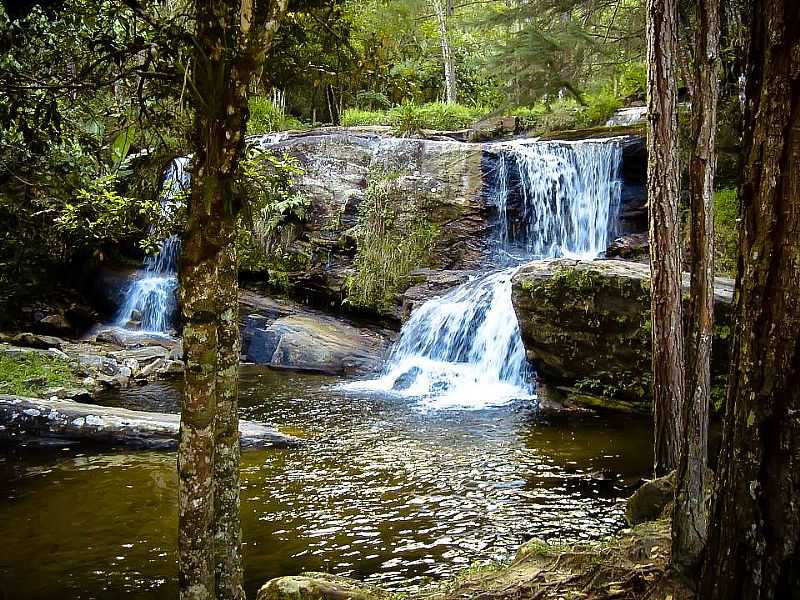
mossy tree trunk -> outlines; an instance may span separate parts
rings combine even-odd
[[[706,537],[707,521],[706,505],[708,420],[711,388],[711,370],[710,365],[713,337],[714,279],[714,178],[716,167],[715,145],[719,88],[719,41],[720,31],[719,0],[697,0],[685,26],[694,32],[694,39],[688,41],[691,68],[692,138],[689,161],[689,194],[690,198],[689,237],[691,272],[686,338],[686,392],[681,412],[680,454],[677,471],[675,508],[673,512],[672,545],[672,563],[682,571],[691,574],[697,566]]]
[[[650,239],[653,390],[652,396],[655,427],[655,475],[660,476],[672,471],[677,465],[680,411],[684,396],[684,353],[681,296],[680,232],[679,227],[679,182],[677,96],[677,0],[647,0],[647,51],[648,73],[647,82],[649,133],[647,137],[648,167],[649,234]]]
[[[699,597],[710,600],[795,598],[800,585],[800,412],[800,13],[796,0],[764,0],[754,4],[747,79],[742,178],[740,189],[740,240],[736,290],[736,326],[719,465],[714,492]]]
[[[181,598],[226,600],[244,598],[239,506],[238,362],[239,352],[237,266],[235,249],[236,225],[241,200],[235,196],[235,182],[242,153],[248,115],[247,96],[251,76],[263,65],[273,35],[286,8],[286,0],[195,0],[196,40],[191,79],[195,117],[191,141],[193,150],[193,177],[181,269],[181,302],[184,321],[185,387],[178,456],[179,484],[179,581]]]

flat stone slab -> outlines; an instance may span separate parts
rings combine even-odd
[[[180,416],[175,414],[136,411],[113,407],[106,407],[66,400],[40,399],[9,395],[0,395],[0,441],[25,436],[72,441],[80,441],[148,449],[176,449]],[[240,421],[241,446],[245,448],[270,447],[290,447],[299,445],[302,440],[281,433],[270,426],[250,421]]]

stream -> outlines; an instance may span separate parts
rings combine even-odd
[[[527,400],[483,410],[431,410],[410,398],[336,391],[337,378],[250,367],[242,367],[242,417],[270,422],[313,439],[304,449],[245,451],[242,462],[242,508],[248,597],[270,578],[315,569],[356,577],[396,590],[412,589],[428,581],[452,576],[472,563],[510,559],[521,543],[533,536],[555,542],[599,539],[624,526],[620,501],[651,468],[651,429],[647,417],[543,415]],[[43,450],[17,448],[0,459],[0,597],[20,599],[49,598],[173,598],[177,596],[176,571],[177,486],[174,453],[95,452],[85,447],[54,447]],[[158,383],[109,396],[103,402],[153,410],[177,410],[179,384]]]

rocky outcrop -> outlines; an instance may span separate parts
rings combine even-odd
[[[112,407],[104,407],[67,400],[26,398],[18,396],[0,395],[0,439],[8,441],[18,439],[36,439],[85,442],[153,449],[176,449],[180,415],[170,414],[135,411]],[[296,438],[281,433],[265,425],[248,421],[240,421],[241,446],[246,447],[284,447],[297,445],[301,442]]]
[[[562,259],[531,262],[514,276],[512,298],[528,356],[544,381],[582,392],[570,399],[580,401],[580,395],[586,393],[620,399],[646,410],[650,392],[651,346],[650,295],[649,265],[617,260],[582,261]],[[712,366],[715,376],[723,378],[727,373],[733,281],[718,278],[715,285],[715,316],[716,322]],[[683,285],[688,293],[688,276]]]
[[[649,238],[647,232],[624,235],[614,239],[608,247],[606,254],[606,258],[621,258],[627,260],[633,260],[639,262],[647,262],[649,259]]]
[[[368,585],[350,578],[323,573],[305,573],[301,575],[275,578],[266,583],[259,591],[257,595],[257,600],[389,600],[393,595],[374,586]]]
[[[376,328],[361,327],[342,317],[336,317],[292,303],[265,297],[248,290],[240,292],[240,314],[242,334],[242,353],[247,361],[274,367],[341,375],[354,375],[372,372],[380,369],[389,344],[388,333]]]
[[[298,158],[305,172],[298,180],[299,189],[312,201],[308,222],[290,249],[291,258],[286,260],[285,271],[279,275],[295,296],[318,305],[340,304],[346,294],[346,279],[352,272],[356,249],[353,231],[368,182],[383,171],[395,171],[401,173],[397,183],[407,204],[403,207],[434,227],[436,232],[427,266],[442,269],[475,267],[482,260],[487,226],[487,208],[482,196],[481,145],[453,141],[387,137],[363,131],[338,130],[322,133],[318,131],[290,136],[272,148]]]

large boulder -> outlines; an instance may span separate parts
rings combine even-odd
[[[311,313],[305,313],[280,318],[265,327],[254,327],[249,331],[247,347],[244,352],[249,361],[274,367],[347,375],[366,373],[380,369],[388,344],[385,338],[368,329],[361,329],[337,319]]]
[[[396,138],[365,131],[338,130],[322,132],[318,130],[290,136],[273,147],[274,151],[287,153],[298,158],[305,172],[298,180],[299,189],[312,201],[309,217],[297,241],[293,243],[284,265],[275,265],[271,275],[281,280],[296,297],[319,305],[338,304],[347,296],[346,282],[352,272],[356,249],[353,231],[368,182],[382,172],[393,171],[400,174],[397,184],[402,191],[404,207],[432,226],[436,231],[427,265],[438,269],[473,268],[481,262],[485,248],[488,209],[482,193],[482,145],[443,139]]]
[[[520,270],[513,279],[512,299],[528,356],[541,378],[550,383],[580,391],[625,400],[646,409],[650,394],[651,368],[650,265],[619,260],[584,261],[568,259],[532,261]],[[715,285],[715,329],[712,370],[719,379],[727,375],[733,280],[717,278]],[[684,277],[684,296],[688,296],[688,277]]]
[[[332,316],[296,303],[281,299],[270,298],[252,290],[241,290],[239,297],[243,355],[247,361],[274,367],[335,374],[360,374],[374,371],[380,368],[389,343],[388,332],[376,327],[368,328],[360,326],[343,317]]]
[[[626,502],[625,515],[626,520],[631,527],[645,522],[657,520],[673,501],[675,492],[675,471],[668,475],[645,482]]]
[[[259,590],[256,600],[388,600],[393,595],[376,587],[362,583],[354,579],[322,573],[306,573],[298,576],[289,576],[272,579]]]

